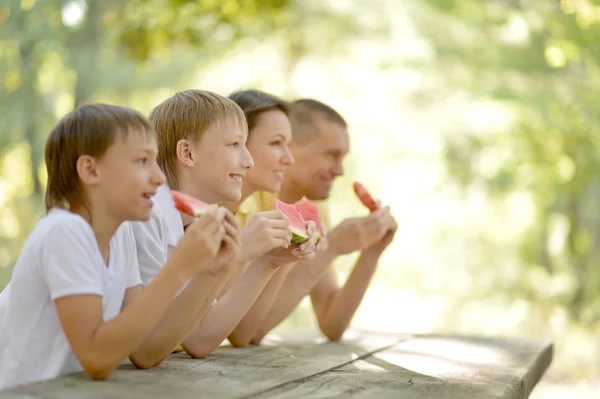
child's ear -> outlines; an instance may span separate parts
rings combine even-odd
[[[97,168],[97,163],[95,158],[89,155],[81,155],[77,160],[76,164],[76,168],[77,174],[83,183],[90,185],[96,184],[98,180],[99,176]]]
[[[182,139],[177,142],[176,149],[176,156],[179,161],[183,164],[189,167],[193,167],[195,163],[195,158],[193,153],[192,142],[186,139]]]

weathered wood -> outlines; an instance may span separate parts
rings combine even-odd
[[[392,347],[346,365],[309,377],[290,382],[250,396],[258,398],[273,397],[283,398],[302,397],[318,398],[322,397],[391,398],[401,397],[406,399],[419,398],[527,398],[552,361],[552,343],[547,340],[466,338],[437,336],[420,336],[400,343]]]
[[[0,392],[0,398],[23,399],[60,398],[139,398],[163,396],[180,398],[303,397],[330,397],[334,396],[423,398],[428,397],[463,397],[522,398],[527,397],[551,361],[553,346],[546,340],[498,339],[487,339],[427,336],[411,336],[365,333],[347,333],[342,343],[327,342],[304,335],[283,337],[280,341],[261,346],[242,348],[221,347],[205,360],[195,360],[184,354],[173,355],[159,367],[149,370],[137,370],[131,365],[122,365],[108,381],[99,382],[91,381],[81,373]]]
[[[348,362],[372,352],[391,346],[400,340],[403,336],[375,335],[358,335],[345,341],[343,345],[304,336],[295,338],[287,338],[277,344],[271,343],[264,346],[252,346],[245,348],[220,347],[210,356],[202,360],[191,359],[188,355],[181,353],[172,356],[160,366],[149,370],[137,370],[131,365],[123,365],[114,373],[108,381],[99,382],[91,381],[82,373],[77,373],[54,380],[32,384],[0,393],[0,397],[19,399],[50,398],[80,398],[84,399],[107,398],[122,398],[124,393],[133,398],[143,398],[156,396],[229,398],[240,397],[250,392],[264,390],[283,383],[312,375]]]

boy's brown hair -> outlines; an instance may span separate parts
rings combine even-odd
[[[46,142],[45,151],[45,160],[48,178],[48,182],[45,194],[45,203],[47,212],[53,208],[71,209],[75,206],[86,206],[86,200],[84,190],[80,183],[76,167],[77,160],[83,155],[88,155],[98,158],[102,157],[118,136],[126,135],[132,129],[137,129],[154,134],[152,127],[148,120],[139,112],[126,107],[104,104],[88,104],[77,108],[62,118],[51,132]]]
[[[165,100],[151,111],[149,119],[157,133],[158,151],[158,163],[165,174],[169,186],[174,189],[178,188],[176,164],[176,153],[177,143],[183,139],[198,141],[202,138],[204,132],[216,123],[222,123],[233,120],[238,123],[242,129],[247,130],[247,123],[243,112],[237,104],[232,100],[209,91],[197,90],[188,90],[177,93]]]
[[[248,125],[249,132],[256,126],[256,124],[259,116],[266,111],[279,110],[289,117],[290,109],[289,103],[271,94],[256,90],[245,90],[243,91],[238,91],[230,95],[229,98],[236,102],[244,112]]]

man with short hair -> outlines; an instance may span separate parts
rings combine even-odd
[[[271,330],[291,313],[304,297],[309,293],[321,332],[331,340],[339,340],[350,323],[370,283],[380,257],[393,239],[398,226],[386,206],[363,217],[347,219],[330,230],[327,203],[318,203],[320,216],[328,231],[327,236],[328,247],[312,260],[300,261],[293,267],[280,290],[269,315],[251,343],[257,344]],[[349,139],[347,124],[340,114],[327,105],[312,99],[302,99],[292,103],[290,118],[294,137],[290,147],[296,162],[288,167],[279,197],[284,202],[293,203],[305,196],[312,201],[320,201],[328,199],[334,179],[344,173],[342,163],[349,150]],[[332,263],[339,256],[356,251],[361,253],[346,283],[340,287]]]

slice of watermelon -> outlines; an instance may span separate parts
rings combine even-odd
[[[176,190],[171,190],[171,194],[176,208],[181,212],[193,216],[197,217],[205,213],[205,212],[212,206],[208,204],[193,197]]]
[[[371,195],[361,183],[354,182],[353,187],[355,193],[362,203],[372,212],[380,208],[380,207]]]
[[[296,245],[301,244],[308,241],[309,237],[305,227],[303,218],[299,211],[298,211],[294,205],[287,204],[283,202],[278,199],[274,199],[274,208],[282,212],[288,219],[292,229],[292,236],[291,243]]]
[[[301,215],[305,221],[313,221],[316,225],[316,229],[315,233],[319,239],[325,235],[326,231],[325,227],[323,223],[320,218],[318,209],[316,205],[304,196],[301,200],[297,201],[294,205]]]

